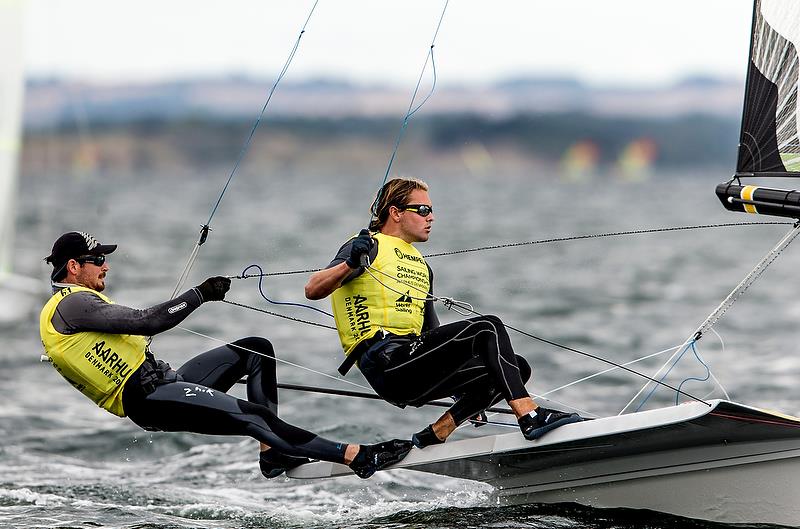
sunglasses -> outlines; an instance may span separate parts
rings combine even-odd
[[[423,217],[426,217],[433,213],[432,206],[427,205],[423,204],[409,204],[404,206],[399,207],[398,209],[408,211],[414,212]]]
[[[106,259],[106,255],[88,255],[75,258],[76,261],[82,264],[89,262],[99,267],[105,263]]]

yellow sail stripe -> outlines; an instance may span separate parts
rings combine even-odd
[[[747,201],[753,201],[753,196],[755,192],[758,188],[758,186],[747,185],[743,187],[740,193],[741,199]],[[743,204],[745,212],[753,214],[759,214],[754,204]]]

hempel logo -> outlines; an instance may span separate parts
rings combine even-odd
[[[395,248],[394,250],[396,255],[399,259],[403,259],[410,260],[416,262],[422,263],[425,261],[420,257],[403,253],[399,248]]]

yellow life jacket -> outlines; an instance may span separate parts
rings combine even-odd
[[[424,319],[425,299],[430,289],[429,269],[423,257],[413,245],[393,236],[377,233],[372,236],[378,243],[378,253],[371,265],[375,279],[367,271],[335,290],[331,298],[336,325],[345,354],[349,355],[359,343],[374,336],[381,330],[398,335],[417,334],[421,333]]]
[[[130,376],[144,362],[147,343],[146,338],[142,336],[106,333],[89,331],[67,335],[59,333],[52,324],[52,319],[60,302],[73,293],[86,291],[91,292],[107,303],[113,303],[110,299],[100,293],[88,288],[76,285],[65,288],[54,294],[41,311],[40,318],[40,333],[45,352],[58,372],[70,383],[99,406],[120,417],[125,417],[122,404],[122,393],[124,385]]]

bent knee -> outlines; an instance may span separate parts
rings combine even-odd
[[[485,329],[490,330],[495,333],[501,333],[505,332],[505,328],[502,322],[499,317],[492,315],[485,315],[477,318],[474,321],[480,325],[481,329]]]
[[[486,315],[482,317],[482,319],[490,323],[494,326],[498,328],[501,328],[505,326],[498,316],[492,315]]]
[[[532,369],[530,365],[527,360],[519,355],[515,355],[517,364],[519,368],[520,375],[523,383],[527,383],[530,378],[532,373]]]
[[[274,349],[270,341],[265,338],[253,336],[236,340],[230,344],[236,352],[254,353],[258,355],[266,355],[274,358]]]

